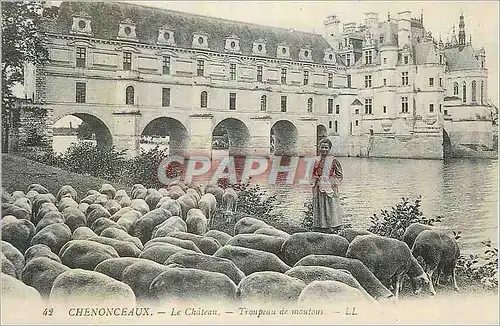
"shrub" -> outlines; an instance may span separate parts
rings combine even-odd
[[[478,281],[486,288],[491,289],[498,288],[498,248],[492,247],[491,240],[481,242],[486,247],[483,253],[479,254],[470,254],[469,256],[461,255],[457,263],[457,276],[461,276],[469,280]]]
[[[127,161],[126,168],[122,171],[125,172],[121,175],[122,183],[128,185],[132,185],[139,182],[148,188],[160,188],[165,186],[158,177],[158,169],[163,160],[168,154],[167,149],[161,149],[157,144],[157,146],[147,151],[141,149],[141,154]],[[173,177],[172,173],[167,173],[167,177]]]
[[[437,216],[433,218],[425,217],[423,213],[420,211],[421,203],[421,196],[418,196],[413,203],[407,198],[402,198],[401,202],[392,207],[390,211],[382,209],[379,217],[376,213],[371,218],[371,225],[367,230],[371,232],[380,235],[398,239],[401,240],[406,229],[409,225],[416,222],[428,225],[434,225],[434,223],[441,221],[442,216]]]

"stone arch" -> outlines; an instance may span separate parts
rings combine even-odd
[[[448,158],[452,156],[452,147],[451,140],[447,131],[443,128],[443,158]]]
[[[229,155],[234,156],[239,156],[247,154],[250,140],[250,133],[249,129],[244,122],[238,119],[234,118],[225,118],[216,124],[212,131],[212,137],[214,138],[223,134],[227,134],[227,145],[225,149],[229,150]],[[211,147],[214,148],[214,142]]]
[[[108,148],[113,146],[113,139],[111,130],[107,124],[100,118],[94,115],[87,113],[72,113],[62,116],[54,117],[53,126],[62,119],[69,116],[73,116],[81,120],[82,122],[81,126],[82,130],[80,135],[82,136],[84,140],[92,140],[96,142],[98,148]],[[80,128],[75,126],[74,130],[62,129],[53,130],[53,137],[65,135],[78,135],[78,129]],[[53,138],[52,146],[54,149],[55,143]],[[87,131],[82,129],[88,127]],[[66,144],[69,146],[70,143]]]
[[[168,136],[169,155],[181,156],[185,155],[187,151],[189,135],[187,129],[183,123],[176,119],[169,117],[158,117],[148,122],[142,131],[140,136],[163,137]]]
[[[327,137],[327,128],[323,124],[319,124],[316,128],[316,140],[317,138],[316,147],[316,151],[318,155],[319,153],[319,141],[324,138]]]
[[[288,120],[277,120],[271,128],[271,142],[274,148],[274,155],[283,156],[293,156],[297,155],[298,145],[298,131],[294,123]]]

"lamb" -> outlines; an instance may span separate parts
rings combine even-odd
[[[437,280],[436,285],[439,285],[439,278],[441,273],[452,276],[453,286],[456,291],[459,290],[456,282],[455,269],[457,261],[460,256],[460,250],[455,239],[441,231],[433,230],[424,230],[419,233],[415,240],[411,251],[415,258],[422,257],[426,265],[426,272],[430,281],[429,285],[432,296],[436,294],[432,280],[432,276],[435,271],[438,270]]]
[[[411,223],[406,229],[403,235],[403,239],[401,240],[407,244],[409,248],[412,248],[415,240],[419,233],[425,230],[431,230],[435,228],[431,226],[418,223]]]
[[[417,261],[413,256],[408,246],[403,242],[396,239],[389,238],[376,235],[363,235],[355,238],[350,244],[346,253],[346,257],[357,259],[364,263],[382,283],[387,284],[395,280],[394,288],[395,292],[395,297],[398,298],[402,278],[405,273],[412,278],[413,289],[416,294],[420,292],[422,286],[421,281],[425,284],[429,283],[429,279]]]

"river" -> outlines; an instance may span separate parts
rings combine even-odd
[[[498,160],[451,159],[445,161],[433,160],[360,158],[339,158],[344,170],[344,181],[340,188],[342,202],[345,214],[345,220],[351,223],[354,227],[365,228],[370,225],[370,218],[374,213],[379,214],[381,209],[389,210],[404,197],[414,200],[418,195],[422,196],[421,209],[426,216],[442,215],[441,227],[462,232],[459,241],[462,252],[482,251],[481,241],[489,239],[497,245],[498,219]],[[270,184],[266,182],[258,183],[271,194],[276,195],[280,203],[278,208],[289,218],[291,223],[300,223],[303,217],[304,202],[311,200],[310,188],[306,186],[296,187],[284,184]],[[76,138],[70,139],[71,135],[54,137],[54,150],[59,152],[65,149]]]

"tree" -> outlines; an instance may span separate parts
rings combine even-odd
[[[40,26],[42,15],[43,2],[17,1],[6,1],[2,3],[2,111],[2,137],[3,141],[2,146],[4,151],[8,146],[8,135],[12,122],[11,118],[15,103],[15,99],[12,90],[16,83],[22,83],[24,79],[24,67],[25,63],[30,62],[36,66],[48,62],[48,52],[43,43],[43,37],[40,31]]]
[[[78,139],[82,139],[83,140],[88,139],[92,139],[93,134],[93,130],[91,126],[87,123],[84,121],[78,126],[77,131],[77,135]]]

